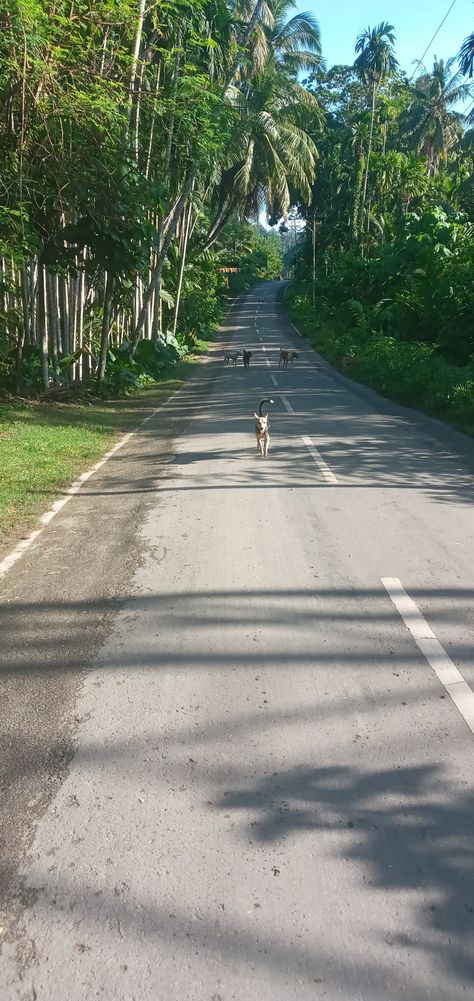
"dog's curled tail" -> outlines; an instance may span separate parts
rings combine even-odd
[[[259,408],[259,415],[262,416],[262,408],[264,404],[273,404],[273,399],[268,398],[260,401]]]

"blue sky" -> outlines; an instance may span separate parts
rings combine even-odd
[[[297,0],[298,11],[310,11],[319,21],[322,37],[323,54],[328,67],[337,63],[351,64],[355,59],[354,47],[357,34],[368,26],[372,27],[382,21],[387,21],[395,26],[396,38],[396,54],[401,67],[410,75],[414,67],[414,61],[420,58],[439,24],[446,13],[452,0],[305,0]],[[456,0],[455,5],[425,59],[429,69],[434,54],[443,58],[456,55],[464,38],[474,30],[474,3],[470,0]]]

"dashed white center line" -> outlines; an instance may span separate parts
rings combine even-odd
[[[282,395],[280,395],[280,397],[288,413],[294,415],[295,411],[293,409],[286,396]]]
[[[302,436],[302,439],[307,448],[326,481],[332,483],[337,483],[338,481],[336,477],[322,457],[309,436]]]
[[[278,383],[276,377],[272,374],[270,374],[270,377],[275,387],[278,387]]]
[[[382,582],[393,603],[422,653],[457,708],[470,730],[474,735],[474,693],[448,655],[428,624],[414,601],[408,594],[398,578],[381,578]]]

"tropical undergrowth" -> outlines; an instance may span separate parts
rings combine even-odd
[[[315,291],[316,302],[313,308],[311,282],[299,272],[287,299],[293,320],[328,360],[352,378],[367,384],[388,397],[446,420],[461,430],[474,434],[474,314],[472,307],[474,292],[474,246],[469,226],[464,219],[449,219],[441,209],[433,209],[420,216],[413,214],[407,217],[396,240],[374,249],[366,259],[350,252],[327,259],[327,273],[318,273]]]

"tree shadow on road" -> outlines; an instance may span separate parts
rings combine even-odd
[[[312,849],[317,855],[319,838],[323,835],[323,850],[327,847],[329,832],[331,845],[343,859],[354,860],[368,894],[366,906],[370,909],[370,893],[380,891],[406,891],[416,904],[416,930],[402,928],[385,939],[388,944],[432,954],[462,983],[474,985],[474,845],[472,835],[474,828],[474,795],[447,791],[442,767],[434,764],[415,767],[397,767],[383,771],[359,771],[352,766],[313,768],[302,767],[265,777],[246,789],[228,792],[217,805],[225,811],[233,810],[244,815],[242,834],[262,843],[293,845],[298,836],[312,834]]]

